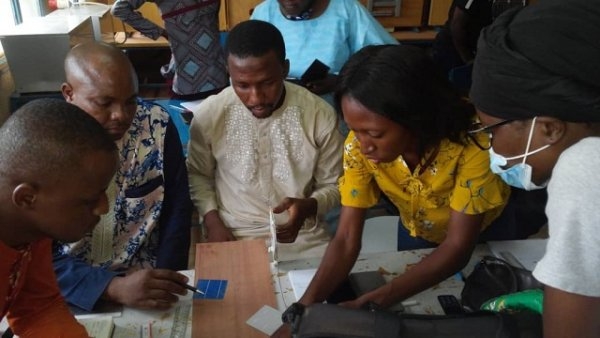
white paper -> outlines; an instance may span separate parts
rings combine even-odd
[[[288,278],[292,287],[296,300],[299,300],[302,296],[316,273],[317,269],[305,269],[301,270],[293,270],[288,272]]]
[[[529,239],[525,240],[493,241],[488,242],[488,245],[493,254],[497,257],[510,261],[514,257],[525,269],[533,271],[538,261],[544,256],[546,249],[547,239]],[[506,253],[510,253],[510,255],[504,254]]]
[[[246,323],[269,336],[270,336],[280,327],[282,323],[281,318],[282,312],[268,305],[265,305],[247,320]]]

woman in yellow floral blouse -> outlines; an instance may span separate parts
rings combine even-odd
[[[386,285],[344,304],[353,307],[359,307],[370,301],[386,308],[436,284],[462,269],[469,259],[479,235],[501,212],[509,197],[509,189],[489,168],[489,140],[486,135],[475,138],[468,133],[475,115],[474,109],[451,90],[446,80],[437,74],[434,66],[426,55],[416,46],[368,46],[353,56],[342,69],[335,99],[351,131],[346,140],[344,152],[344,174],[340,181],[342,210],[338,229],[311,284],[300,302],[306,304],[322,301],[342,282],[353,266],[359,253],[366,210],[377,203],[383,192],[398,209],[400,214],[399,235],[399,250],[429,247],[437,248],[409,270]]]

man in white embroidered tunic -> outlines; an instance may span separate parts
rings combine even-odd
[[[336,126],[337,119],[334,111],[325,101],[300,86],[284,82],[290,65],[285,58],[285,47],[280,32],[272,25],[262,21],[252,20],[238,24],[229,34],[226,46],[227,61],[232,85],[216,95],[208,98],[195,109],[190,131],[190,143],[187,161],[191,195],[195,205],[203,219],[208,242],[214,242],[266,237],[270,235],[269,210],[273,210],[277,227],[279,260],[321,256],[329,240],[322,218],[327,211],[340,204],[337,181],[341,173],[343,139]]]

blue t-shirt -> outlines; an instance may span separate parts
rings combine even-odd
[[[319,16],[312,19],[296,21],[286,19],[281,12],[277,0],[265,0],[254,9],[251,19],[266,21],[271,23],[281,31],[285,42],[287,57],[290,61],[290,77],[299,78],[316,58],[330,67],[330,73],[337,74],[350,56],[367,45],[399,44],[364,7],[357,0],[330,0],[327,9]]]

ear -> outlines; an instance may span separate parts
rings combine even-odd
[[[15,187],[12,193],[12,200],[13,204],[20,208],[26,209],[30,209],[34,208],[37,198],[38,193],[38,189],[33,185],[29,183],[21,183]]]
[[[537,118],[536,123],[539,124],[539,129],[541,133],[547,144],[554,144],[560,141],[564,137],[566,130],[566,123],[558,119],[551,117],[542,116]]]
[[[67,102],[72,102],[73,89],[71,85],[69,83],[65,82],[61,85],[61,91],[64,98]]]

